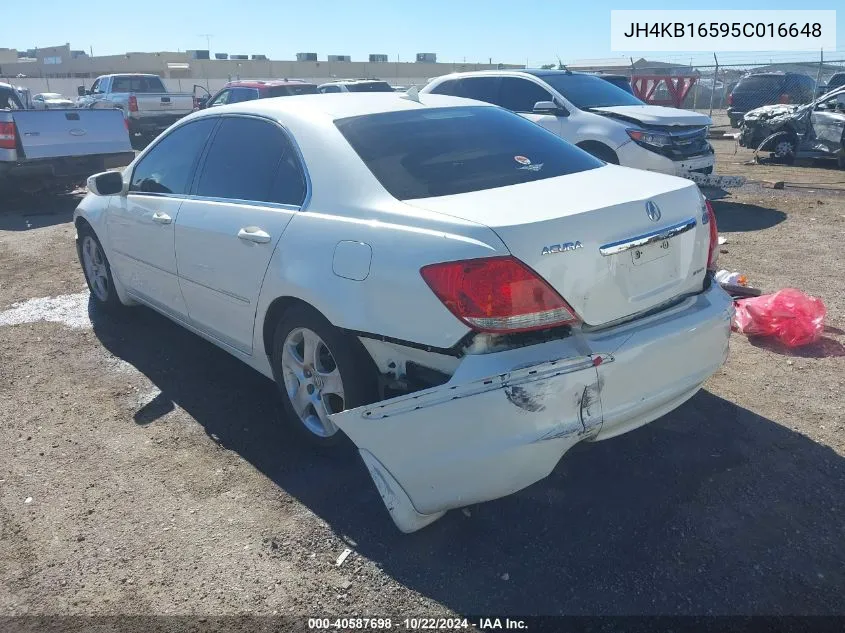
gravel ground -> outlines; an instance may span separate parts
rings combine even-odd
[[[743,273],[767,292],[791,285],[825,299],[828,329],[820,343],[795,351],[734,335],[729,363],[688,404],[643,429],[603,443],[577,446],[547,479],[511,497],[455,512],[416,534],[402,535],[394,528],[362,464],[353,453],[332,459],[310,452],[280,427],[280,407],[272,383],[221,351],[145,308],[116,321],[91,310],[73,247],[72,198],[50,200],[0,214],[0,615],[301,614],[313,615],[562,614],[845,614],[845,430],[842,388],[845,270],[840,252],[845,226],[845,198],[828,191],[776,191],[748,186],[715,203],[721,232],[728,240],[720,264]],[[802,178],[827,177],[827,170],[803,169]],[[353,551],[340,567],[335,562],[346,547]]]

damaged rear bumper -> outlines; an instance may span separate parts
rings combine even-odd
[[[494,353],[466,356],[447,384],[333,415],[332,420],[355,442],[395,523],[404,533],[417,530],[440,517],[447,510],[509,495],[549,475],[565,452],[580,441],[605,439],[632,430],[669,412],[696,393],[704,381],[722,365],[727,355],[732,303],[726,293],[715,284],[706,291],[664,311],[603,332],[578,333],[561,340]]]

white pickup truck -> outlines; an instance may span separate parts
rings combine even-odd
[[[194,111],[194,97],[192,93],[169,93],[158,75],[147,74],[114,74],[99,76],[87,90],[83,85],[78,88],[77,108],[111,109],[118,108],[124,112],[128,122],[128,128],[133,141],[144,144],[166,129],[174,122]]]
[[[69,109],[34,110],[25,108],[17,90],[9,84],[0,83],[0,202],[6,193],[15,192],[34,193],[44,191],[61,191],[81,185],[93,173],[129,164],[134,157],[123,114],[119,110],[96,111]]]

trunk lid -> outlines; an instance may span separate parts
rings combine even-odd
[[[709,228],[701,223],[705,212],[697,186],[687,180],[655,173],[609,165],[579,173],[510,186],[455,195],[405,201],[410,205],[487,225],[496,232],[513,255],[531,267],[560,293],[587,325],[598,326],[651,309],[684,294],[701,291],[704,281],[709,242]],[[657,216],[649,202],[659,209],[657,221],[650,218],[647,207]]]
[[[35,159],[113,154],[132,151],[129,137],[124,121],[124,114],[116,109],[109,110],[74,109],[70,110],[39,110],[13,111],[12,115],[24,154],[27,159]]]
[[[185,114],[193,111],[193,95],[185,93],[134,93],[137,100],[139,111],[143,113],[178,113]]]
[[[622,117],[648,125],[670,126],[674,125],[691,126],[709,126],[713,124],[709,116],[692,111],[653,105],[631,105],[629,106],[614,106],[590,108],[590,111],[600,114],[616,115]]]

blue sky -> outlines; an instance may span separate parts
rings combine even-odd
[[[392,61],[412,61],[416,52],[435,52],[443,62],[484,61],[539,64],[554,61],[558,54],[564,61],[589,57],[612,57],[622,55],[610,51],[609,33],[610,9],[721,9],[840,9],[837,16],[838,50],[825,54],[825,58],[845,59],[845,7],[840,0],[820,0],[805,8],[784,0],[768,0],[760,2],[713,1],[704,6],[697,2],[659,1],[608,4],[594,1],[536,3],[490,0],[433,0],[388,2],[367,0],[296,2],[273,0],[246,0],[191,3],[168,0],[143,0],[130,4],[106,0],[5,2],[0,46],[22,49],[70,42],[73,48],[92,50],[97,55],[131,52],[207,48],[205,34],[211,34],[211,51],[235,54],[265,54],[274,59],[293,59],[296,52],[317,52],[322,60],[328,54],[350,54],[355,61],[366,60],[369,53],[386,53]],[[713,56],[696,53],[641,54],[650,58],[705,63]],[[754,56],[747,53],[721,53],[721,63],[740,63]],[[771,53],[772,61],[789,61],[806,55],[794,53]]]

